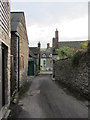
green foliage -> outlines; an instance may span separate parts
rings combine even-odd
[[[88,41],[83,42],[85,43],[81,43],[81,48],[83,49],[87,49],[88,45]]]
[[[62,46],[64,47],[60,47],[58,50],[59,59],[63,59],[72,57],[74,53],[74,49],[66,46]]]

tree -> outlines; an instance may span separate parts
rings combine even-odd
[[[59,59],[63,59],[72,57],[74,53],[74,49],[67,46],[63,46],[59,48],[58,51]]]

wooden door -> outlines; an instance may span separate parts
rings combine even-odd
[[[28,76],[33,76],[34,74],[34,61],[29,61],[28,64]]]
[[[5,51],[3,47],[2,52],[2,106],[6,105],[5,104]]]

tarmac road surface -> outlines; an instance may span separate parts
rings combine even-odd
[[[24,98],[20,101],[23,105],[22,107],[22,111],[19,114],[18,118],[88,118],[88,107],[82,101],[78,100],[74,97],[68,94],[60,87],[53,81],[51,79],[51,75],[46,75],[42,74],[44,75],[40,75],[34,78],[31,85],[29,90],[26,94]]]

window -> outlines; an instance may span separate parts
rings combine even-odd
[[[46,65],[46,61],[44,59],[43,62],[44,68]]]
[[[46,54],[44,54],[41,56],[45,58],[46,56]]]
[[[49,57],[52,58],[52,54],[49,54]]]

